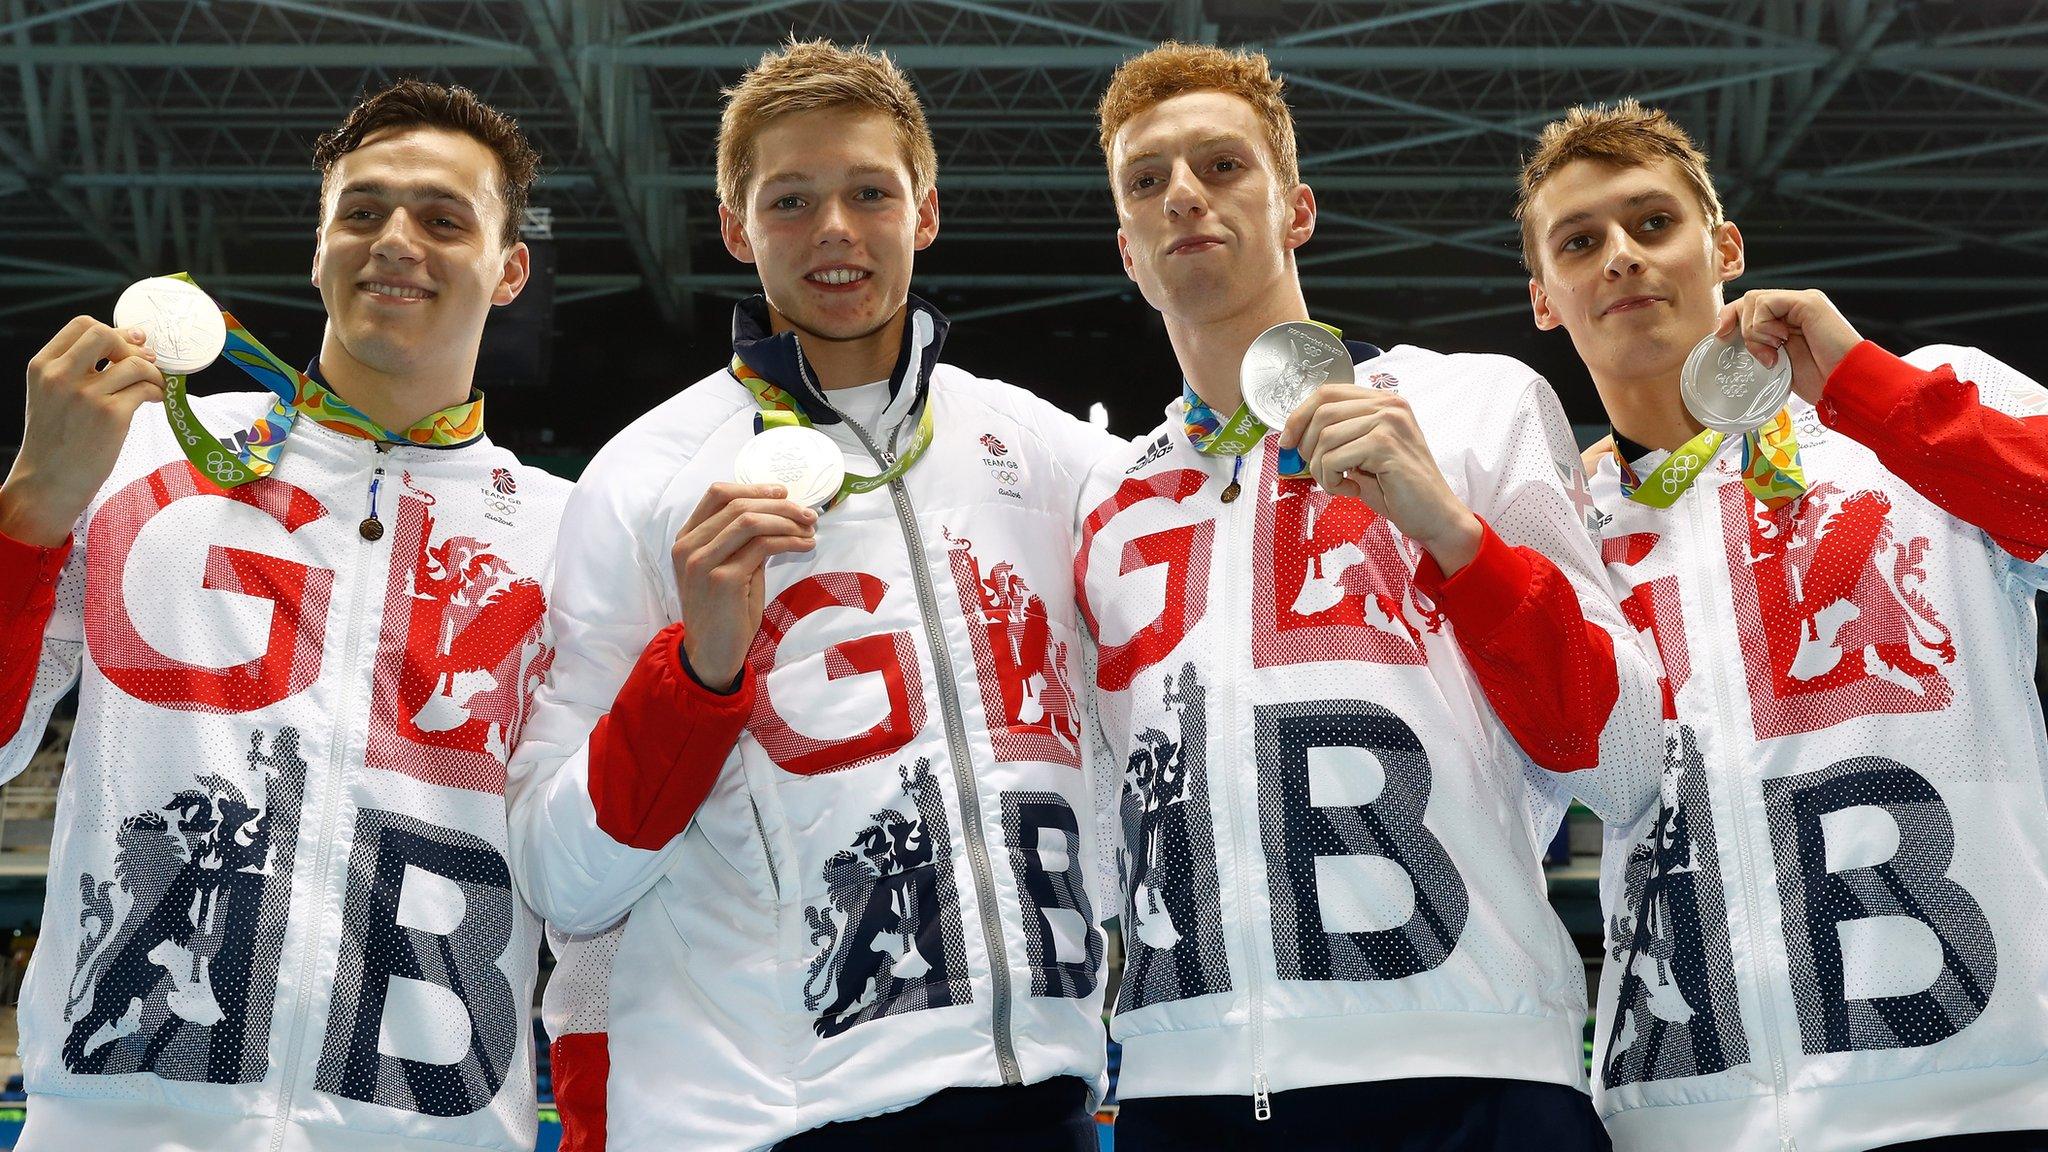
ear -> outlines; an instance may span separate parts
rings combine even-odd
[[[1286,249],[1291,251],[1305,244],[1314,234],[1317,215],[1316,199],[1312,190],[1307,184],[1297,184],[1288,197],[1288,218],[1283,240]]]
[[[1537,278],[1531,277],[1528,285],[1533,317],[1537,328],[1542,331],[1551,331],[1561,326],[1562,321],[1553,307],[1546,292]]]
[[[1123,229],[1119,228],[1116,234],[1116,240],[1120,261],[1126,276],[1134,282],[1137,280],[1134,269],[1134,260],[1131,254],[1130,242]]]
[[[935,240],[940,228],[940,218],[936,186],[927,191],[918,204],[916,226],[914,237],[914,250],[921,251],[929,247]]]
[[[1743,237],[1738,227],[1731,221],[1726,221],[1717,228],[1713,237],[1718,276],[1721,283],[1727,283],[1740,277],[1746,269]]]
[[[718,210],[720,235],[726,249],[739,262],[750,265],[756,263],[756,256],[746,233],[744,221],[724,205],[720,203]]]
[[[494,289],[491,300],[494,306],[501,306],[511,303],[522,291],[530,276],[530,252],[524,241],[516,242],[508,254],[500,280]]]

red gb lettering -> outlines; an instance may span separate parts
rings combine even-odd
[[[436,785],[503,794],[507,760],[517,741],[534,691],[552,660],[552,650],[541,643],[546,601],[538,581],[520,575],[482,539],[453,534],[435,545],[431,495],[413,490],[399,500],[378,650],[365,763],[370,767],[400,772]]]
[[[1157,615],[1120,644],[1100,646],[1097,675],[1099,688],[1111,692],[1127,689],[1135,676],[1168,656],[1206,612],[1206,587],[1215,527],[1213,519],[1169,529],[1127,541],[1120,556],[1119,576],[1162,564],[1168,567],[1164,600]],[[1104,526],[1131,507],[1157,497],[1179,504],[1201,489],[1207,478],[1200,470],[1180,469],[1127,480],[1087,517],[1075,563],[1075,584],[1082,611],[1092,632],[1099,638],[1102,634],[1087,577],[1094,539]]]
[[[264,653],[241,664],[220,669],[192,664],[159,652],[140,635],[127,604],[123,581],[133,546],[144,526],[166,507],[189,496],[231,499],[265,513],[290,533],[327,515],[323,506],[307,492],[274,478],[226,491],[203,477],[181,460],[135,480],[108,499],[94,515],[86,540],[91,603],[85,617],[87,644],[97,667],[110,682],[134,698],[169,709],[233,714],[263,708],[301,692],[319,678],[333,571],[221,545],[208,546],[201,588],[269,599],[272,611]]]
[[[866,573],[834,572],[813,575],[793,583],[764,608],[761,624],[746,659],[758,682],[757,696],[748,727],[769,757],[783,770],[800,775],[812,775],[855,767],[889,755],[909,744],[925,723],[925,705],[915,648],[910,633],[899,631],[835,643],[821,654],[828,682],[868,674],[881,675],[889,708],[884,719],[860,734],[845,739],[818,739],[796,731],[778,709],[768,675],[777,665],[779,647],[788,633],[801,619],[830,608],[849,608],[873,615],[887,592],[887,583]]]
[[[1422,631],[1437,632],[1443,617],[1412,585],[1413,560],[1403,555],[1405,539],[1361,501],[1329,494],[1306,477],[1277,479],[1271,499],[1259,503],[1256,534],[1258,552],[1272,578],[1253,582],[1253,662],[1259,668],[1319,661],[1347,660],[1396,665],[1427,664]],[[1268,446],[1268,467],[1273,465],[1278,448]]]
[[[1689,649],[1682,616],[1678,575],[1667,574],[1636,582],[1619,604],[1625,617],[1635,631],[1649,632],[1664,666],[1667,693],[1675,698],[1689,680]],[[1632,571],[1654,552],[1661,536],[1655,533],[1633,533],[1602,540],[1602,558],[1616,577],[1624,581],[1637,580]]]

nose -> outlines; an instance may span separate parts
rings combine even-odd
[[[1603,269],[1605,276],[1610,279],[1618,279],[1626,275],[1638,275],[1644,270],[1644,262],[1640,251],[1625,229],[1617,226],[1610,230]]]
[[[393,209],[373,242],[372,253],[377,258],[396,261],[417,262],[423,258],[424,250],[419,233],[418,222],[407,209],[400,207]]]
[[[817,222],[816,243],[822,247],[834,244],[850,245],[856,240],[851,224],[851,209],[837,197],[830,197],[822,204],[816,218]]]
[[[1164,199],[1165,207],[1170,216],[1198,218],[1206,214],[1206,199],[1200,182],[1189,165],[1183,160],[1176,160],[1170,173],[1167,191]]]

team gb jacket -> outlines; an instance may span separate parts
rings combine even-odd
[[[1610,953],[1600,988],[1596,1093],[1618,1148],[1710,1152],[1752,1148],[1844,1152],[1962,1132],[2048,1128],[2048,743],[2035,685],[2035,590],[2048,582],[2048,390],[1975,349],[1931,346],[1900,360],[1866,341],[1833,372],[1817,408],[1795,399],[1791,406],[1808,491],[1775,513],[1757,504],[1742,485],[1732,447],[1663,511],[1623,499],[1616,458],[1602,451],[1591,483],[1603,516],[1607,567],[1631,623],[1655,638],[1677,706],[1661,799],[1603,862]],[[1662,452],[1634,463],[1645,476]]]
[[[903,1108],[945,1087],[1035,1083],[1065,1074],[1098,1083],[1105,1064],[1100,1013],[1105,942],[1088,895],[1094,834],[1073,681],[1072,518],[1080,478],[1093,453],[1115,443],[1020,390],[937,363],[944,318],[913,300],[891,400],[875,429],[839,418],[812,386],[793,334],[770,336],[758,299],[735,312],[735,350],[761,376],[795,390],[855,473],[876,473],[911,436],[919,402],[932,404],[936,439],[902,479],[824,512],[812,552],[774,557],[766,567],[764,617],[736,694],[713,696],[681,669],[672,543],[710,484],[732,479],[735,453],[755,434],[755,400],[729,371],[711,374],[648,413],[602,450],[582,479],[563,522],[554,629],[562,647],[515,765],[515,851],[534,906],[566,932],[599,930],[629,910],[611,974],[607,1135],[611,1149],[750,1149],[826,1124]],[[672,786],[694,775],[708,792],[683,797]],[[714,746],[713,774],[687,761]]]
[[[1609,818],[1628,819],[1654,799],[1658,742],[1656,674],[1605,589],[1564,413],[1543,378],[1509,358],[1355,346],[1358,381],[1405,397],[1450,487],[1488,526],[1479,555],[1452,577],[1362,503],[1277,474],[1277,436],[1244,460],[1241,492],[1227,499],[1232,460],[1198,453],[1183,430],[1179,400],[1161,430],[1091,476],[1076,576],[1100,650],[1095,684],[1111,761],[1125,768],[1120,805],[1126,961],[1112,1030],[1123,1046],[1123,1096],[1244,1095],[1258,1113],[1270,1092],[1413,1076],[1494,1077],[1584,1086],[1580,1034],[1585,1019],[1583,966],[1546,899],[1538,860],[1573,790]]]
[[[11,621],[48,620],[35,636],[12,627],[0,658],[0,777],[13,778],[35,752],[52,705],[75,682],[80,703],[59,794],[44,921],[19,1012],[29,1109],[23,1149],[525,1150],[536,1138],[530,1017],[540,926],[518,899],[506,856],[505,768],[547,653],[542,583],[567,486],[479,437],[453,447],[382,446],[300,419],[273,475],[224,493],[185,462],[157,405],[139,408],[111,476],[76,527],[68,562],[8,540],[8,584],[36,569]],[[270,405],[268,394],[235,393],[195,402],[209,427],[246,427]],[[379,531],[365,529],[374,480]]]

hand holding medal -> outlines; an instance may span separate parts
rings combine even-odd
[[[18,541],[44,547],[60,546],[113,469],[135,411],[142,403],[163,399],[165,381],[147,345],[147,332],[117,329],[82,315],[65,326],[29,362],[26,373],[26,420],[22,445],[0,494],[0,532]]]
[[[1731,340],[1739,339],[1764,367],[1776,372],[1782,365],[1789,373],[1791,391],[1817,405],[1829,378],[1842,359],[1863,339],[1824,293],[1817,290],[1753,290],[1720,309],[1715,335]]]
[[[1458,571],[1475,556],[1484,533],[1479,521],[1448,486],[1407,400],[1397,390],[1356,386],[1348,350],[1334,340],[1341,353],[1342,370],[1303,389],[1293,408],[1282,416],[1280,446],[1297,452],[1314,480],[1331,494],[1358,499],[1430,553],[1446,573]],[[1314,376],[1325,371],[1318,360],[1302,365],[1301,375]],[[1309,358],[1320,355],[1304,341],[1291,344]],[[1248,373],[1245,388],[1248,405],[1255,391]],[[1277,327],[1262,335],[1253,347],[1279,331]]]
[[[797,500],[797,490],[775,483],[719,483],[711,485],[674,541],[671,556],[684,628],[683,655],[689,673],[713,691],[728,692],[736,687],[761,620],[765,599],[764,566],[772,556],[812,550],[819,513]],[[798,446],[795,466],[801,468],[803,447]]]

